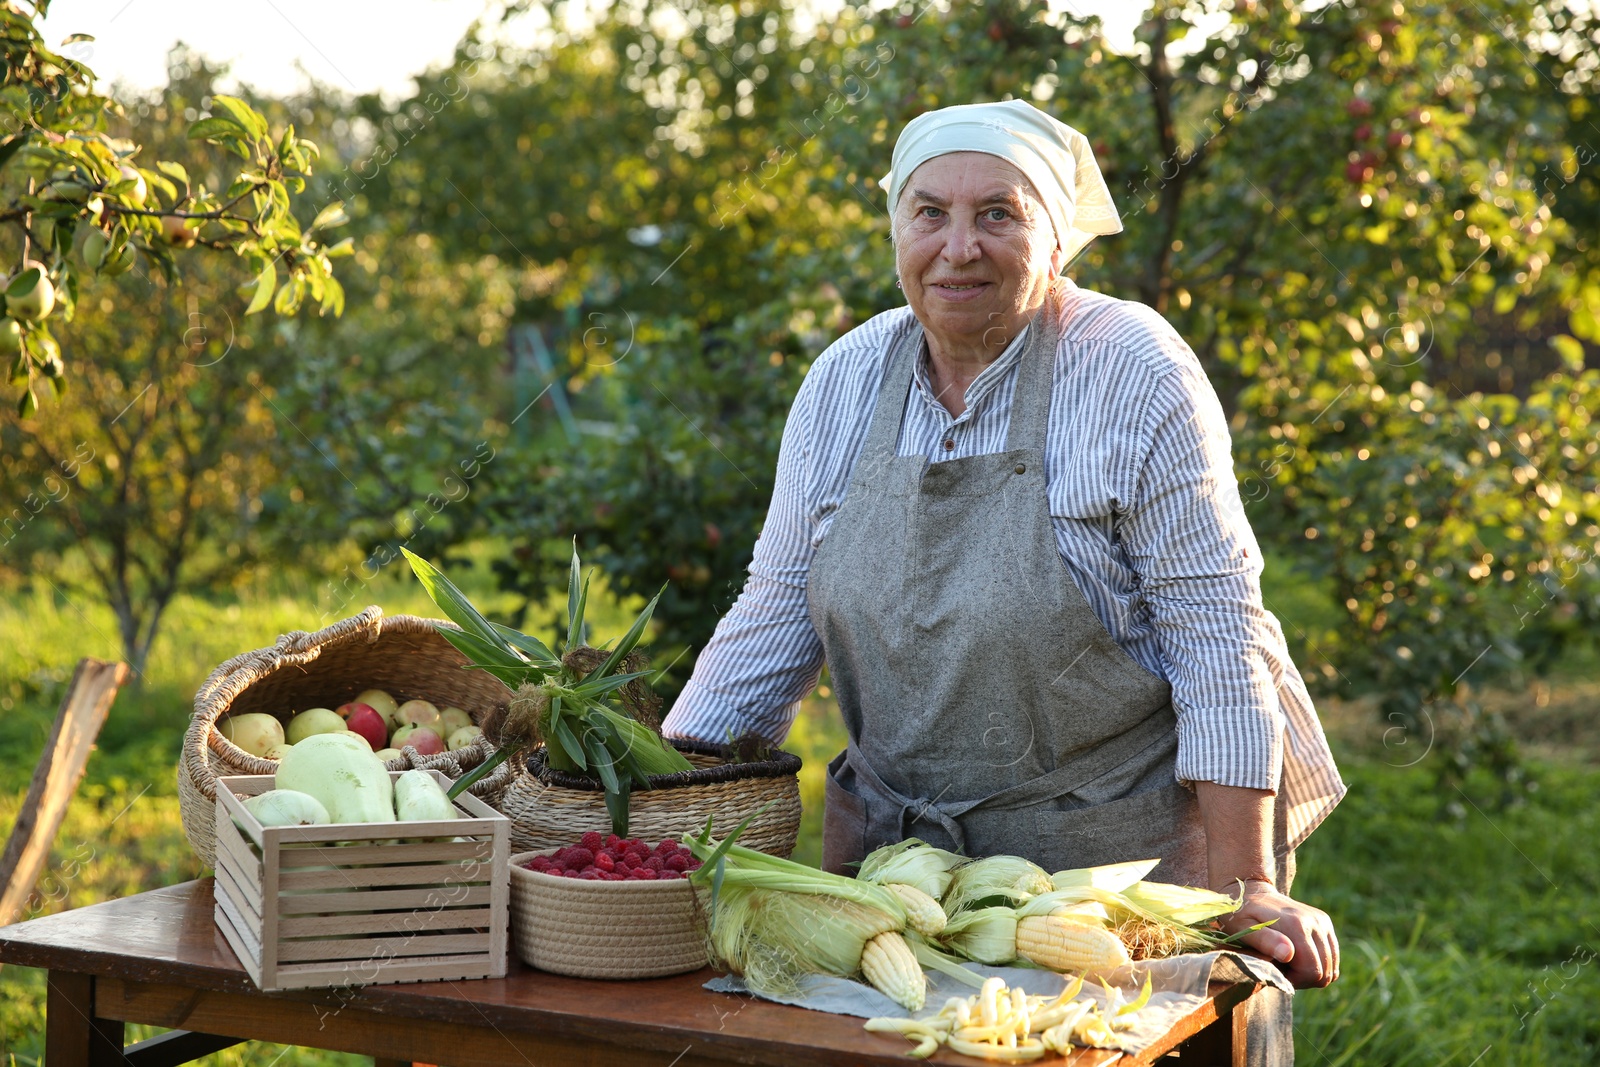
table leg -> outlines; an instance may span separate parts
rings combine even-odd
[[[94,978],[89,975],[52,971],[47,973],[46,1060],[48,1067],[110,1067],[121,1064],[124,1030],[123,1022],[98,1018],[94,1012]]]

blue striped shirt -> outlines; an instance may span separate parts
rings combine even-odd
[[[1242,509],[1224,413],[1193,351],[1153,309],[1079,288],[1068,281],[1064,293],[1045,456],[1048,503],[1059,553],[1100,621],[1135,661],[1170,683],[1179,736],[1177,779],[1285,791],[1289,843],[1298,845],[1342,797],[1344,789],[1302,678],[1291,661],[1279,621],[1264,608],[1260,590],[1261,554]],[[874,410],[889,354],[915,322],[908,307],[875,316],[828,347],[803,381],[782,436],[774,493],[743,591],[697,660],[693,674],[663,726],[670,735],[721,739],[750,729],[778,741],[786,737],[802,698],[816,686],[825,656],[807,609],[808,568],[844,498]],[[937,462],[1004,450],[1025,331],[967,387],[965,412],[954,418],[934,397],[923,357],[903,418],[896,452]]]

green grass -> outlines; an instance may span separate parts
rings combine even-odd
[[[1466,796],[1436,797],[1431,756],[1411,769],[1387,766],[1379,724],[1360,708],[1330,704],[1330,724],[1352,794],[1301,851],[1297,895],[1331,912],[1344,942],[1343,977],[1329,990],[1304,992],[1295,1002],[1299,1062],[1316,1067],[1383,1065],[1580,1064],[1600,1061],[1600,1025],[1590,1007],[1600,1000],[1600,930],[1588,909],[1600,890],[1600,816],[1592,799],[1600,790],[1591,712],[1596,685],[1568,671],[1543,701],[1497,697],[1519,714],[1518,735],[1546,738],[1532,767],[1540,788],[1522,805],[1502,812],[1489,806],[1493,783],[1473,782]],[[283,631],[317,627],[321,588],[279,577],[231,597],[178,600],[141,685],[120,694],[28,910],[35,916],[181,881],[201,872],[179,828],[173,769],[195,690],[212,666],[241,651],[268,645]],[[11,757],[0,765],[0,835],[8,833],[74,662],[82,654],[113,658],[119,653],[109,613],[82,602],[71,603],[47,586],[0,592],[0,743]],[[823,765],[842,745],[842,726],[832,701],[820,694],[809,700],[786,745],[804,759],[801,786],[806,812],[797,858],[819,860]],[[9,966],[0,971],[0,1064],[33,1065],[43,1057],[43,973]],[[391,613],[436,614],[410,575],[393,566],[349,605],[378,604]],[[355,1057],[256,1043],[203,1060],[219,1066],[277,1062],[284,1067],[354,1063]],[[450,572],[476,600],[494,610],[511,610],[513,601],[494,594],[480,553],[471,573]],[[598,596],[598,639],[616,635],[630,616]],[[1287,617],[1299,595],[1288,589],[1274,607]],[[1443,813],[1452,799],[1465,814],[1461,819]],[[130,1042],[154,1032],[130,1027]]]

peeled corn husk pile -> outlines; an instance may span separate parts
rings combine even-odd
[[[1131,1016],[1147,1003],[1152,991],[1148,976],[1139,998],[1125,1004],[1119,990],[1107,988],[1105,1005],[1089,998],[1078,999],[1084,985],[1081,977],[1055,998],[1028,994],[1020,988],[1007,988],[1002,977],[985,979],[979,993],[967,998],[950,998],[938,1014],[924,1019],[878,1017],[864,1024],[868,1031],[898,1033],[919,1044],[908,1054],[915,1058],[927,1058],[942,1044],[964,1055],[1008,1062],[1025,1062],[1042,1058],[1048,1051],[1066,1055],[1072,1047],[1118,1048],[1116,1032],[1134,1025]]]

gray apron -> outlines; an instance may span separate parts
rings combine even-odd
[[[939,462],[895,454],[903,414],[924,334],[914,321],[888,359],[884,382],[845,498],[809,571],[809,606],[851,740],[827,770],[823,866],[836,872],[874,848],[912,836],[973,856],[1005,853],[1027,857],[1049,871],[1159,856],[1153,879],[1207,886],[1205,835],[1194,795],[1175,781],[1176,725],[1168,684],[1136,663],[1112,639],[1076,585],[1059,554],[1049,511],[1043,458],[1059,329],[1059,288],[1036,319],[1020,363],[1006,451]]]

